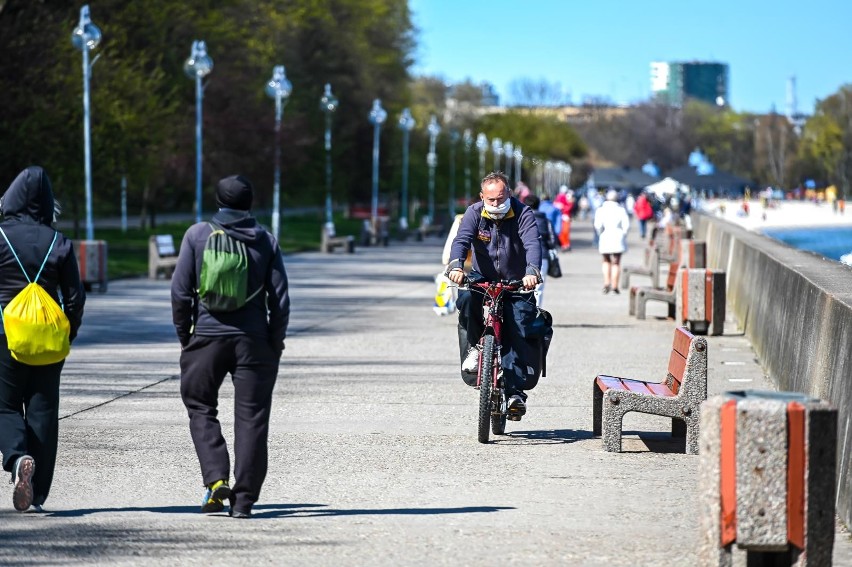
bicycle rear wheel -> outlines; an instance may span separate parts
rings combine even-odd
[[[489,429],[491,414],[491,391],[494,368],[494,335],[486,335],[481,355],[480,372],[480,392],[478,422],[478,441],[486,444],[489,440]]]

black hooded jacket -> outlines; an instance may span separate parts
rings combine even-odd
[[[49,179],[41,167],[31,166],[20,173],[5,192],[0,203],[3,219],[0,225],[27,273],[29,279],[35,278],[56,233],[56,240],[39,278],[38,282],[63,309],[70,323],[70,339],[74,341],[81,323],[85,300],[85,295],[79,273],[78,265],[71,241],[52,227],[54,212],[54,197]],[[5,240],[0,235],[0,306],[4,307],[29,283]]]
[[[264,229],[248,211],[222,209],[213,216],[212,222],[221,227],[229,235],[245,243],[249,258],[248,291],[252,293],[263,285],[267,293],[260,293],[237,311],[210,313],[199,303],[197,291],[200,285],[200,277],[204,247],[212,229],[208,222],[197,223],[189,228],[183,238],[176,267],[172,277],[171,291],[173,319],[178,337],[182,345],[187,345],[192,333],[204,336],[252,335],[268,340],[273,347],[279,349],[285,337],[289,318],[288,284],[282,256],[273,236]]]

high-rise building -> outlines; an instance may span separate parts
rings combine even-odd
[[[728,106],[728,64],[713,62],[696,62],[651,62],[651,87],[653,95],[658,99],[670,105],[678,107],[683,106],[687,99],[693,99],[720,106]]]

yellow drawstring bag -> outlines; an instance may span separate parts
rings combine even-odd
[[[30,279],[1,227],[0,232],[8,245],[29,283],[12,300],[2,311],[2,320],[9,350],[13,358],[22,363],[33,366],[39,366],[51,364],[64,360],[70,352],[70,322],[60,306],[37,282],[56,240],[57,232],[34,280]]]

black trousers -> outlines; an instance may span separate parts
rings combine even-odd
[[[194,335],[181,354],[181,396],[189,415],[191,435],[201,467],[203,483],[207,485],[221,479],[230,479],[230,458],[218,417],[218,393],[226,374],[231,374],[235,394],[234,407],[234,478],[232,504],[235,511],[249,512],[259,496],[268,468],[268,436],[272,394],[277,377],[279,358],[265,340],[247,336],[210,337]]]
[[[531,389],[537,381],[536,369],[539,349],[538,342],[524,338],[536,317],[537,309],[534,298],[531,294],[509,294],[504,301],[503,312],[502,345],[502,355],[501,359],[507,396],[519,395],[526,399],[526,395],[523,390]],[[463,289],[459,293],[456,305],[459,313],[459,323],[460,335],[466,332],[468,345],[476,344],[484,332],[483,309],[483,297],[481,293],[473,293]],[[468,349],[460,339],[462,361]]]
[[[42,505],[48,497],[54,474],[58,443],[58,416],[60,375],[65,361],[45,366],[29,366],[14,360],[8,348],[5,335],[0,334],[0,449],[3,459],[2,464],[5,471],[12,472],[17,458],[28,454],[35,460],[35,472],[33,478],[33,504]]]

